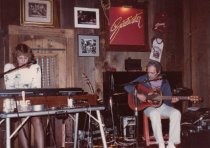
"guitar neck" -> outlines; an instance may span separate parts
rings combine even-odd
[[[171,100],[173,98],[177,98],[179,100],[186,100],[195,102],[199,101],[203,101],[202,100],[200,97],[196,96],[157,96],[152,100],[158,100],[156,101],[165,100]]]
[[[180,100],[191,100],[191,96],[158,96],[160,97],[156,97],[163,100],[170,100],[174,97],[178,98]]]

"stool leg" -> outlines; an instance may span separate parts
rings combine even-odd
[[[143,122],[144,128],[144,136],[146,144],[146,146],[149,146],[150,144],[149,129],[149,125],[148,118],[145,114],[143,117],[143,120],[144,124]]]

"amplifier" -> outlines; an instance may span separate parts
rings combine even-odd
[[[141,63],[141,59],[133,59],[129,58],[125,60],[125,70],[127,71],[132,70],[136,70],[141,71],[142,70]]]
[[[124,116],[126,117],[121,117],[122,124],[123,130],[123,135],[125,140],[130,140],[135,138],[135,132],[136,120],[134,116]]]

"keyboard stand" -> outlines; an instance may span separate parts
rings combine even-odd
[[[2,113],[0,114],[0,118],[2,118],[2,120],[0,120],[0,126],[5,120],[6,124],[6,148],[11,148],[11,140],[19,130],[20,130],[30,117],[35,116],[54,115],[62,114],[66,114],[75,113],[74,128],[75,129],[74,136],[74,148],[77,148],[78,127],[79,115],[80,112],[84,112],[87,114],[96,121],[99,125],[100,130],[102,139],[103,147],[103,148],[107,148],[106,140],[104,130],[104,125],[102,122],[101,117],[100,110],[102,110],[105,108],[102,106],[96,106],[94,107],[73,108],[69,108],[56,110],[36,111],[25,112],[13,113]],[[11,118],[19,118],[17,117],[25,118],[15,130],[11,133],[10,122],[11,122]],[[94,112],[92,111],[96,111],[97,117],[97,119],[90,114],[89,112]]]

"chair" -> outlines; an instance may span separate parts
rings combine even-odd
[[[155,137],[150,135],[149,122],[149,117],[147,115],[143,114],[143,133],[144,139],[146,143],[146,146],[149,146],[153,144],[157,144],[156,140],[155,142]],[[168,139],[168,135],[166,135],[168,134],[164,135],[164,140],[167,140]],[[161,117],[161,119],[168,119],[168,117]]]

